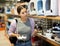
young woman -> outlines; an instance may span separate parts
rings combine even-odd
[[[16,42],[15,46],[32,46],[31,39],[31,37],[37,33],[36,29],[35,31],[34,28],[34,20],[31,18],[27,17],[28,14],[27,9],[25,6],[26,5],[21,5],[23,6],[18,6],[17,9],[18,15],[19,13],[20,18],[17,19],[18,23],[17,21],[17,24],[15,20],[12,21],[8,34],[9,33],[10,36],[14,36],[18,38],[18,37],[21,36],[19,37],[24,36],[25,36],[26,39],[24,39],[24,38],[20,40],[18,39],[17,38],[17,42]]]

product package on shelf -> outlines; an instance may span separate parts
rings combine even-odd
[[[2,13],[1,15],[0,13],[0,31],[3,30],[5,30],[5,18]]]

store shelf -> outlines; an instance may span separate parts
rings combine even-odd
[[[50,17],[48,16],[49,17],[45,16],[39,16],[35,15],[37,16],[30,16],[28,17],[37,18],[43,18],[55,20],[60,20],[60,16],[51,17],[53,16]]]
[[[39,34],[36,35],[36,36],[45,41],[49,43],[53,46],[60,46],[60,43],[56,42],[55,40],[48,37],[39,33]]]

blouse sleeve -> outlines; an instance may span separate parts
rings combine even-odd
[[[35,23],[33,18],[29,18],[30,20],[31,25],[32,29],[33,30],[31,30],[33,34],[34,31]],[[32,37],[32,34],[31,35]]]
[[[14,19],[11,23],[8,33],[8,35],[11,35],[12,33],[16,33],[16,21]]]

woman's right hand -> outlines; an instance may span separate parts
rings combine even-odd
[[[11,36],[14,36],[19,37],[21,35],[19,34],[12,33]]]
[[[17,38],[21,35],[19,34],[15,34]]]

